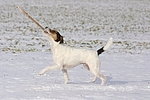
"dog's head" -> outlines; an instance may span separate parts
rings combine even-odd
[[[46,27],[45,28],[44,34],[45,33],[49,38],[49,36],[53,38],[55,42],[59,42],[60,44],[64,43],[63,36],[61,36],[59,32],[55,30],[51,30],[50,28]]]

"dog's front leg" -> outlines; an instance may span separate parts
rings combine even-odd
[[[67,84],[69,80],[68,73],[66,69],[62,69],[62,71],[64,75],[65,80],[65,84]]]
[[[57,65],[52,65],[54,66],[49,66],[45,68],[40,71],[39,75],[42,75],[46,72],[52,70],[56,70],[61,68]]]

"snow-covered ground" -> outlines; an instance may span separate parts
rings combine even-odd
[[[143,100],[150,100],[150,5],[150,0],[74,0],[28,0],[0,0],[0,100],[65,100],[63,99],[72,100]],[[16,8],[15,5],[19,5],[44,26],[57,29],[64,37],[67,45],[79,48],[81,47],[96,50],[104,45],[109,37],[114,37],[114,42],[112,48],[101,55],[100,56],[102,62],[101,69],[104,74],[107,78],[107,82],[106,86],[100,86],[100,80],[98,80],[94,83],[91,82],[93,75],[85,69],[81,65],[69,70],[70,81],[69,84],[65,85],[63,76],[61,71],[56,71],[50,72],[43,76],[39,76],[38,74],[41,69],[49,65],[53,64],[52,56],[49,44],[45,37],[43,36],[42,31]]]
[[[93,75],[88,71],[81,66],[79,66],[70,70],[69,71],[70,80],[69,84],[65,85],[63,75],[61,71],[56,71],[50,72],[43,76],[38,76],[38,72],[43,68],[54,63],[52,63],[51,53],[43,52],[35,52],[33,53],[19,53],[15,54],[9,53],[1,53],[1,59],[0,57],[1,62],[0,64],[1,68],[0,79],[0,99],[3,100],[43,100],[47,99],[62,100],[66,99],[73,100],[101,100],[99,99],[108,100],[149,100],[150,96],[150,83],[149,62],[150,60],[148,55],[142,55],[120,54],[119,55],[113,54],[105,54],[101,55],[102,65],[102,71],[107,78],[107,82],[106,86],[100,86],[100,80],[98,80],[94,83],[91,82],[93,77]]]

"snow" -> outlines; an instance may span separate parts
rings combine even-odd
[[[1,12],[0,21],[0,92],[0,99],[3,100],[66,100],[106,100],[149,100],[150,96],[150,49],[150,6],[149,8],[150,2],[147,0],[140,1],[138,0],[74,0],[50,0],[52,1],[43,0],[39,1],[35,0],[25,1],[15,0],[0,0],[0,14]],[[67,45],[79,48],[84,48],[96,50],[103,46],[110,37],[113,37],[114,42],[112,47],[107,51],[100,55],[101,61],[101,71],[107,78],[107,82],[105,86],[100,86],[101,80],[98,79],[95,83],[91,82],[93,77],[94,76],[81,65],[69,70],[69,75],[70,79],[69,84],[65,85],[63,75],[61,71],[54,71],[46,73],[44,76],[39,76],[38,74],[42,68],[53,64],[52,56],[49,44],[47,40],[43,35],[41,30],[17,9],[14,5],[19,5],[29,13],[34,18],[39,21],[42,25],[57,29],[64,37]]]
[[[101,58],[102,62],[102,71],[107,77],[107,83],[105,87],[100,85],[101,80],[97,80],[95,84],[91,82],[93,77],[90,72],[86,70],[81,66],[79,66],[70,70],[69,71],[70,80],[69,84],[65,85],[63,76],[61,71],[56,71],[50,72],[43,76],[38,76],[38,72],[43,68],[48,65],[52,65],[52,57],[51,53],[45,52],[33,52],[31,53],[19,53],[15,54],[9,53],[1,53],[1,66],[1,70],[0,77],[1,75],[0,84],[0,89],[1,87],[0,96],[1,100],[11,99],[14,100],[19,99],[26,100],[24,99],[31,100],[56,99],[89,99],[89,100],[93,99],[97,100],[102,99],[111,99],[115,100],[120,99],[136,99],[142,100],[140,99],[148,100],[150,91],[150,85],[149,62],[148,55],[132,55],[128,54],[124,55],[108,54],[102,54]]]

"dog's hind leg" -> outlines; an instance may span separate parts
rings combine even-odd
[[[105,85],[106,79],[106,77],[104,75],[97,71],[96,71],[92,74],[96,75],[94,76],[100,78],[102,82],[101,81],[101,85]],[[96,79],[96,78],[95,77],[95,79]]]
[[[101,73],[98,69],[92,69],[94,70],[90,70],[94,75],[93,83],[94,82],[95,82],[97,77],[101,79],[102,83],[101,81],[101,85],[105,85],[106,79],[106,77],[102,74]]]
[[[52,65],[54,66],[49,66],[45,68],[40,71],[39,75],[42,75],[47,72],[47,71],[60,69],[61,68],[57,65]]]
[[[65,80],[65,84],[67,84],[69,80],[68,73],[66,69],[62,69],[62,71],[64,75]]]
[[[85,68],[90,71],[90,70],[89,66],[85,63],[83,64],[84,68]],[[94,82],[95,82],[97,78],[97,76],[94,76],[93,80],[91,81]]]
[[[98,76],[101,80],[101,82],[102,80],[101,85],[105,85],[106,81],[106,78],[103,74],[99,73]]]

